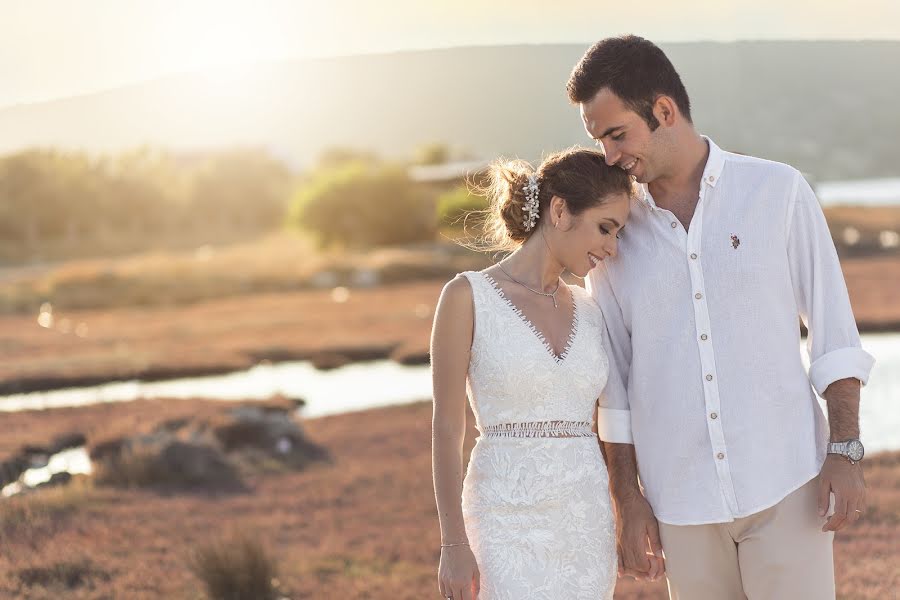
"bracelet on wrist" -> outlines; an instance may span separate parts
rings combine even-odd
[[[440,548],[444,548],[458,546],[469,546],[469,542],[460,542],[456,543],[448,543],[446,544],[442,543]]]

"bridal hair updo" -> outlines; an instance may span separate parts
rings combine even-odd
[[[488,199],[489,205],[484,224],[485,238],[481,249],[494,250],[513,250],[522,244],[542,226],[551,200],[555,195],[565,200],[568,210],[576,217],[587,209],[604,204],[610,195],[623,194],[634,197],[635,187],[629,175],[617,167],[607,166],[603,152],[585,148],[572,148],[548,156],[536,170],[527,161],[499,159],[491,164],[484,185],[476,186],[476,192]],[[538,217],[533,229],[528,227],[527,195],[526,188],[532,175],[537,175],[538,187],[537,207]]]

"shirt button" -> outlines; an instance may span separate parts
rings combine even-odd
[[[718,416],[717,413],[714,412],[710,414],[710,418],[714,420],[717,419]]]
[[[698,293],[695,294],[695,298],[699,300],[700,299],[702,298],[702,294],[698,292]]]
[[[707,374],[706,376],[706,380],[708,381],[712,381],[713,380],[713,376],[711,374]]]
[[[725,457],[724,453],[721,453],[721,452],[716,455],[719,460],[725,459],[723,458]]]
[[[703,334],[700,336],[701,340],[706,341],[708,339],[708,335],[707,334]]]
[[[713,182],[715,179],[715,177],[711,175],[708,177],[708,181]]]
[[[690,255],[691,259],[697,259],[698,255],[695,253],[693,253]]]
[[[671,226],[672,228],[676,228],[677,226],[677,222],[673,221],[672,223],[671,221]]]

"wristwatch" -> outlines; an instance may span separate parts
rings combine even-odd
[[[859,439],[852,439],[842,442],[833,442],[828,444],[827,449],[827,453],[832,454],[836,454],[846,457],[853,465],[861,461],[864,455],[864,447]]]

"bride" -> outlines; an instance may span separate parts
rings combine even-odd
[[[443,597],[455,600],[538,599],[555,600],[612,599],[617,569],[616,542],[606,469],[596,434],[595,409],[609,373],[603,316],[591,297],[580,287],[566,285],[560,277],[564,270],[583,278],[597,263],[617,252],[617,237],[628,217],[634,186],[625,171],[606,165],[603,154],[589,149],[572,149],[549,157],[535,170],[524,161],[494,162],[486,190],[491,203],[488,227],[495,247],[515,250],[506,259],[483,271],[464,272],[444,286],[435,316],[431,349],[433,380],[433,473],[441,536],[439,588]],[[465,435],[467,394],[480,433],[463,477],[463,443]]]

